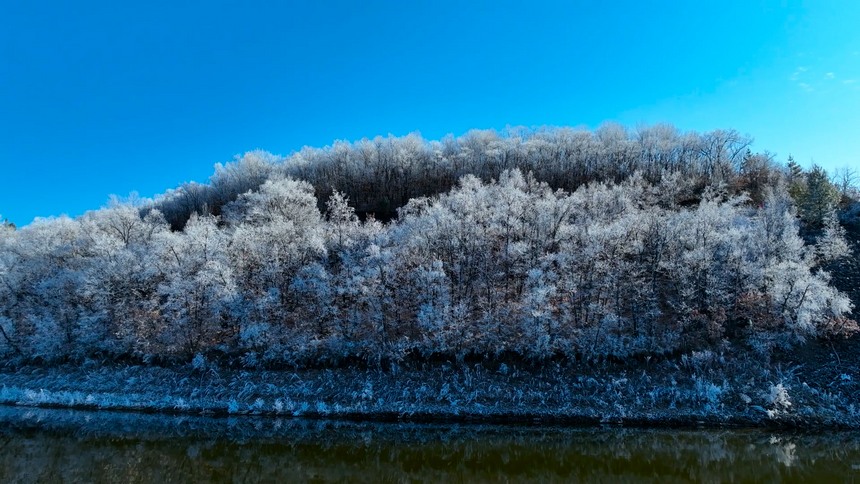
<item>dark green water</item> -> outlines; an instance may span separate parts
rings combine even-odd
[[[222,419],[186,418],[108,413],[0,408],[0,483],[11,482],[385,482],[807,482],[823,483],[860,481],[860,433],[785,433],[756,430],[662,430],[464,425],[383,424],[251,418]]]

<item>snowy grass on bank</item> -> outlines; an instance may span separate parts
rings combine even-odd
[[[803,373],[793,369],[757,369],[755,360],[726,360],[708,351],[690,354],[675,362],[667,361],[637,367],[552,364],[529,370],[499,366],[491,369],[478,364],[456,366],[440,364],[419,369],[356,369],[281,371],[223,369],[204,361],[176,368],[89,364],[0,370],[0,404],[188,414],[231,415],[260,415],[392,420],[416,420],[538,421],[580,423],[621,423],[659,425],[713,424],[860,427],[860,399],[855,382],[860,375],[834,372],[827,381],[805,382]]]

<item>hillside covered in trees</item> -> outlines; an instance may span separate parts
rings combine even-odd
[[[9,361],[48,362],[90,360],[156,362],[221,361],[243,367],[332,367],[358,362],[371,365],[439,361],[621,361],[676,357],[694,352],[751,352],[764,355],[808,341],[834,341],[858,332],[851,299],[833,286],[826,268],[850,253],[836,209],[856,196],[853,175],[845,172],[844,185],[834,184],[823,170],[779,163],[770,154],[750,152],[751,139],[734,131],[682,132],[665,125],[630,130],[608,124],[594,131],[567,129],[479,131],[429,142],[416,135],[337,143],[322,149],[306,148],[285,158],[254,151],[216,169],[208,184],[187,183],[151,201],[116,202],[77,218],[42,219],[22,228],[0,226],[0,353]]]

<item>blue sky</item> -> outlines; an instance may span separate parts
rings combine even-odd
[[[337,140],[419,131],[429,140],[475,128],[556,125],[597,127],[602,121],[618,121],[633,127],[641,123],[669,122],[684,130],[733,128],[756,137],[755,149],[774,151],[782,160],[790,153],[802,164],[818,163],[829,168],[860,165],[860,2],[855,0],[632,2],[579,1],[551,2],[333,2],[171,1],[123,2],[4,0],[0,6],[0,215],[22,226],[37,216],[77,215],[105,204],[110,194],[151,196],[186,180],[206,181],[214,163],[228,161],[236,154],[259,148],[285,155],[306,145],[323,146]]]

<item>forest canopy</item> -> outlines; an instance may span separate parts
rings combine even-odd
[[[698,134],[660,125],[630,130],[609,123],[594,131],[565,128],[473,132],[430,142],[415,134],[305,149],[284,158],[256,150],[216,168],[208,184],[187,183],[151,201],[118,202],[76,218],[43,219],[23,228],[0,225],[0,354],[47,361],[81,358],[189,359],[198,353],[236,359],[244,364],[328,365],[348,360],[370,361],[512,355],[531,360],[629,358],[735,345],[764,352],[812,338],[836,338],[856,333],[858,325],[849,318],[853,302],[833,287],[822,265],[848,252],[834,209],[849,192],[831,183],[821,169],[779,164],[770,153],[752,153],[750,138],[728,129]],[[811,237],[801,238],[800,227],[810,228]]]

